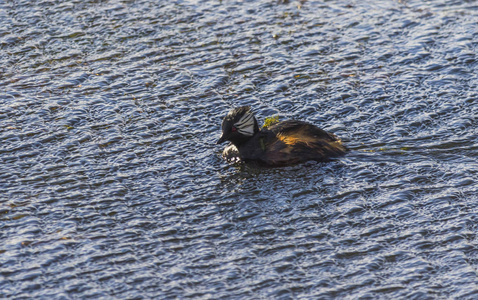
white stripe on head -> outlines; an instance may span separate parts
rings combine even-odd
[[[240,133],[247,136],[253,136],[254,134],[254,124],[255,119],[253,114],[252,113],[248,111],[239,119],[239,121],[234,124],[238,131]]]

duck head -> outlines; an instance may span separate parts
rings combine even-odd
[[[254,115],[249,106],[242,106],[244,107],[233,108],[224,118],[222,124],[222,135],[217,142],[217,144],[223,143],[225,141],[229,141],[237,146],[247,141],[259,131],[258,123]]]

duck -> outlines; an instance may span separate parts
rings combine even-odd
[[[231,162],[255,162],[261,165],[276,167],[291,165],[311,161],[325,162],[338,157],[345,155],[347,150],[340,139],[335,135],[307,122],[295,120],[288,120],[265,126],[261,129],[249,105],[234,108],[227,113],[222,122],[222,134],[216,144],[220,144],[226,141],[231,142],[221,154],[224,159]]]

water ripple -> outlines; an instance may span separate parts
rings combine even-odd
[[[147,1],[76,1],[63,3],[20,1],[0,3],[0,187],[3,191],[0,203],[0,294],[5,298],[248,298],[309,299],[404,298],[476,298],[478,256],[477,237],[477,64],[476,5],[468,1],[374,1],[367,3],[300,1],[165,2],[152,4]],[[267,115],[307,120],[339,135],[351,151],[341,160],[327,163],[309,163],[277,169],[263,169],[252,165],[230,166],[220,158],[221,149],[215,145],[224,112],[237,105],[252,105],[261,123]]]

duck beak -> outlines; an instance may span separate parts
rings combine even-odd
[[[222,135],[219,140],[218,140],[216,144],[220,144],[224,142],[226,139],[225,135],[223,133]]]

